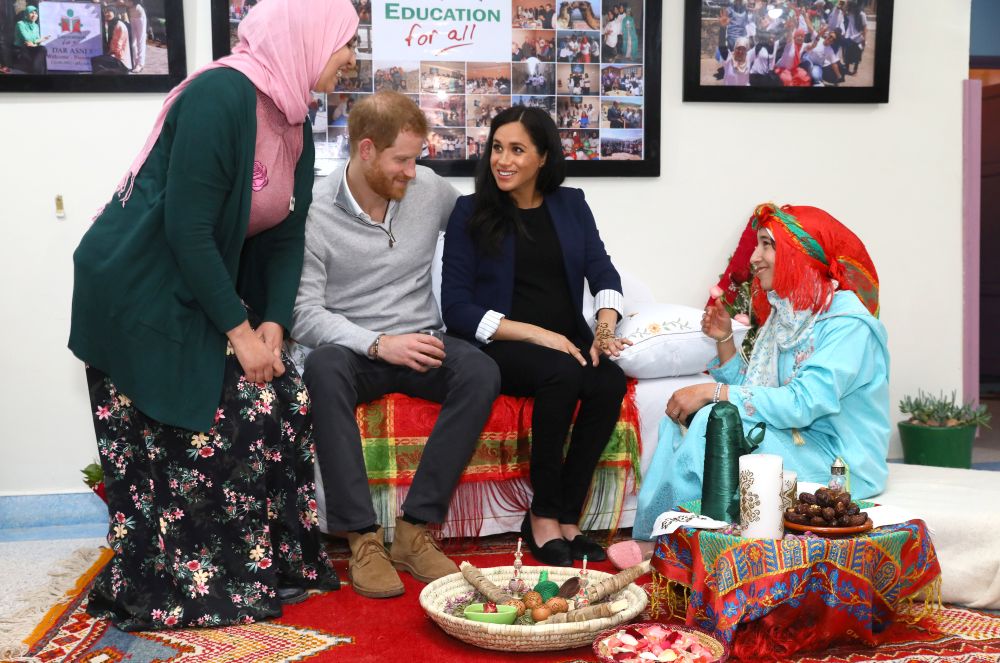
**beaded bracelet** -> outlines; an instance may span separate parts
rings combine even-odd
[[[720,400],[720,396],[723,383],[717,383],[715,389],[712,401],[713,404],[718,404]]]

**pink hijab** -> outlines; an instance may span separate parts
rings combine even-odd
[[[152,132],[118,187],[117,192],[123,207],[130,197],[134,180],[156,142],[169,109],[191,81],[205,71],[219,67],[229,67],[246,75],[256,88],[273,100],[291,125],[303,124],[311,101],[311,93],[331,56],[354,37],[360,20],[350,0],[262,0],[248,14],[238,27],[239,41],[229,55],[209,64],[190,75],[169,93],[156,119]]]

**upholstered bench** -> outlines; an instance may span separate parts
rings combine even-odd
[[[501,396],[496,400],[473,456],[463,473],[452,500],[447,521],[441,527],[445,537],[472,537],[517,529],[530,504],[532,493],[529,481],[532,399]],[[393,525],[420,462],[423,448],[440,411],[439,404],[393,392],[373,402],[359,406],[356,411],[370,488],[379,522],[384,525],[387,536],[391,538]],[[630,383],[618,423],[599,462],[580,524],[586,530],[614,530],[622,524],[622,508],[627,495],[634,495],[639,476],[641,455],[638,412],[635,402],[635,380]],[[325,498],[320,475],[317,471],[317,500],[322,506]],[[326,531],[325,508],[319,508],[321,530]]]
[[[933,467],[890,463],[887,489],[872,501],[905,509],[922,518],[930,530],[942,571],[942,601],[983,609],[1000,609],[1000,473],[994,472]]]

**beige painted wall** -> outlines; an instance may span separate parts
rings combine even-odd
[[[883,319],[890,333],[893,411],[900,396],[917,388],[957,390],[961,385],[962,80],[968,76],[970,0],[945,0],[950,11],[941,11],[941,0],[896,2],[890,103],[882,105],[685,104],[681,102],[682,0],[664,0],[662,176],[656,179],[579,179],[569,184],[584,187],[616,265],[647,280],[660,300],[701,306],[756,202],[767,201],[821,205],[850,226],[866,241],[881,276]],[[0,383],[3,459],[0,465],[0,494],[76,491],[81,488],[79,469],[96,456],[82,365],[65,349],[72,281],[71,254],[97,208],[103,204],[145,137],[164,95],[3,94],[0,98],[0,228],[0,299],[5,323],[0,328],[0,346],[7,378]],[[209,61],[211,52],[208,2],[184,0],[190,69]],[[53,200],[57,193],[66,197],[67,218],[55,219]],[[927,16],[934,16],[933,48],[928,48]],[[471,181],[455,182],[469,192]],[[891,456],[900,456],[895,439]]]

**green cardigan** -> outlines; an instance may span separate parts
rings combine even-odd
[[[124,208],[116,197],[105,207],[74,252],[74,285],[69,347],[78,358],[109,375],[120,392],[130,397],[144,414],[166,424],[203,432],[211,428],[221,398],[227,340],[225,333],[248,318],[241,299],[263,319],[289,328],[303,260],[305,218],[313,197],[314,151],[309,123],[305,123],[303,150],[295,170],[295,208],[281,224],[247,239],[256,134],[256,89],[243,74],[225,67],[207,71],[192,81],[167,114],[161,134],[136,179],[131,196]]]

